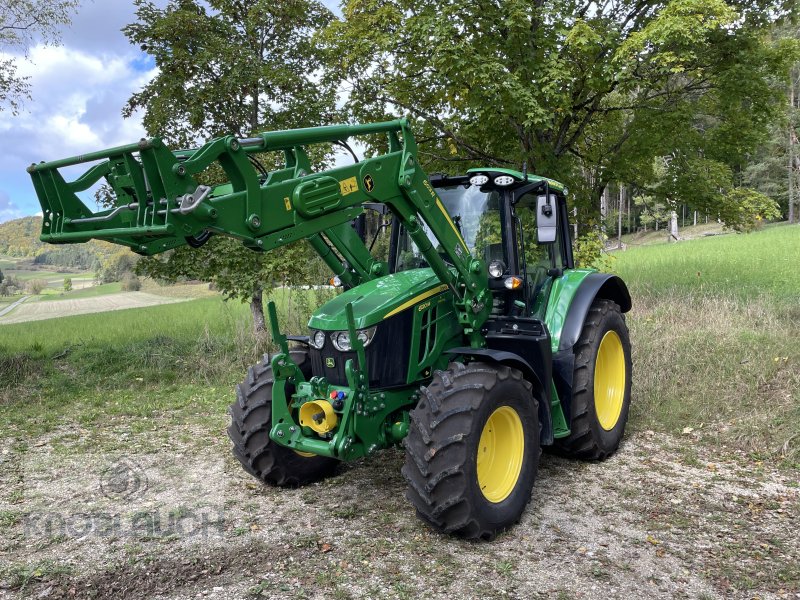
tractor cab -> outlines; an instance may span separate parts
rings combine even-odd
[[[555,181],[506,169],[472,169],[464,176],[433,175],[430,181],[450,219],[472,255],[483,260],[487,266],[490,287],[494,298],[493,314],[543,317],[553,279],[561,275],[565,269],[574,268],[566,206],[566,187]],[[396,272],[428,266],[423,254],[402,226],[393,229],[390,247],[390,271]],[[426,229],[428,237],[434,246],[438,244],[433,233]],[[439,255],[446,259],[445,249],[439,248]]]

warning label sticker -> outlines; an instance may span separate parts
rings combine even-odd
[[[358,191],[358,186],[357,181],[355,177],[350,177],[350,178],[343,180],[339,182],[341,195],[345,196],[351,193]]]

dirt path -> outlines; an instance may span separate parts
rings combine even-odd
[[[14,302],[8,306],[0,310],[0,318],[11,312],[15,308],[31,297],[29,296],[23,296],[23,297]]]
[[[169,298],[145,292],[122,292],[95,297],[72,299],[63,299],[55,301],[44,301],[29,303],[19,307],[13,313],[6,316],[0,315],[0,325],[55,318],[80,314],[85,314],[133,308],[138,308],[181,301],[186,299]]]
[[[739,456],[720,456],[687,438],[678,439],[646,432],[629,436],[618,454],[602,464],[586,464],[544,455],[532,500],[519,525],[490,543],[469,543],[433,533],[417,520],[403,496],[402,453],[394,450],[341,469],[337,477],[297,491],[265,488],[247,476],[230,457],[222,428],[214,432],[168,432],[155,450],[121,424],[114,428],[117,441],[142,452],[117,453],[71,448],[63,431],[23,447],[5,439],[0,466],[0,598],[155,598],[166,600],[197,598],[598,598],[800,598],[800,492],[797,472],[778,472]]]

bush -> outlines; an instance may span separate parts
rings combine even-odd
[[[63,283],[63,289],[66,293],[67,292],[71,291],[73,288],[72,279],[69,277],[65,277]]]
[[[594,225],[590,224],[588,231],[576,239],[573,246],[574,258],[576,267],[581,268],[591,268],[606,272],[611,272],[614,257],[604,252],[605,240],[605,235]]]
[[[0,296],[8,296],[16,294],[20,292],[23,286],[21,282],[13,275],[8,275],[0,284]]]
[[[96,279],[101,283],[109,283],[119,281],[123,281],[128,273],[132,274],[139,257],[130,252],[128,249],[123,249],[103,259],[100,268],[96,274]]]
[[[139,291],[141,288],[141,281],[135,274],[131,273],[126,273],[123,277],[121,283],[121,289],[124,291]]]
[[[27,282],[26,287],[26,291],[30,294],[37,295],[41,293],[47,286],[47,281],[40,279],[32,279]]]

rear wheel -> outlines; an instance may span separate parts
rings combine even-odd
[[[231,423],[227,431],[233,444],[233,453],[246,471],[263,482],[280,486],[294,487],[304,485],[321,479],[333,472],[338,461],[333,459],[295,451],[275,443],[268,437],[271,427],[273,375],[269,360],[266,356],[260,363],[249,368],[247,377],[236,389],[237,400],[230,407]],[[307,378],[311,374],[310,362],[306,351],[291,351],[291,357]],[[294,386],[287,384],[287,395],[294,392]]]
[[[617,304],[609,300],[597,299],[591,306],[580,337],[575,348],[571,428],[570,436],[556,441],[554,447],[558,453],[571,457],[592,460],[604,459],[617,450],[623,436],[629,412],[631,387],[631,350],[628,329]]]
[[[470,539],[478,538],[491,539],[498,533],[518,521],[529,500],[537,471],[540,454],[537,403],[531,393],[531,384],[523,379],[520,371],[507,367],[476,363],[469,364],[451,363],[447,371],[437,371],[430,385],[422,388],[421,400],[411,414],[411,427],[405,440],[406,460],[402,472],[408,483],[407,497],[415,506],[418,516],[438,530]]]

